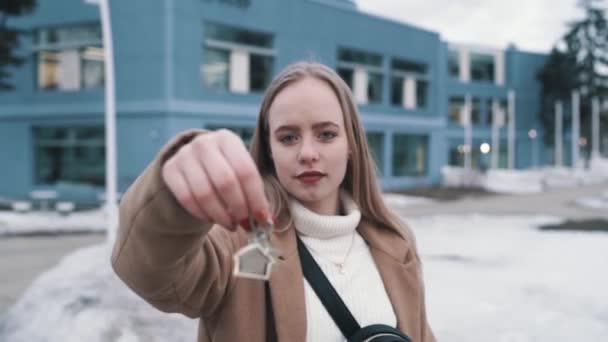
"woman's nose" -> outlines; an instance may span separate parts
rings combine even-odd
[[[310,139],[304,139],[300,147],[298,158],[299,162],[304,163],[316,162],[319,158],[318,150],[314,142]]]

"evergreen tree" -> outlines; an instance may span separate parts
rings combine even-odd
[[[582,19],[568,23],[569,30],[558,42],[547,59],[546,63],[537,76],[538,80],[542,83],[541,106],[540,118],[545,127],[545,138],[547,143],[553,144],[554,120],[554,108],[556,100],[562,100],[566,109],[569,108],[572,89],[580,91],[581,136],[590,137],[591,111],[591,98],[596,96],[604,100],[608,100],[608,22],[606,18],[605,10],[601,5],[604,0],[579,0],[578,6],[583,9],[585,15]]]
[[[24,58],[15,54],[19,46],[19,38],[26,33],[25,31],[8,25],[8,21],[9,17],[20,16],[31,12],[36,6],[36,0],[2,0],[0,3],[0,91],[13,89],[13,85],[9,81],[10,77],[9,68],[19,66],[24,62]]]

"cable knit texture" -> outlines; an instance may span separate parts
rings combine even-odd
[[[356,230],[361,218],[361,214],[357,206],[349,195],[343,192],[340,197],[346,215],[327,216],[314,213],[295,200],[291,200],[290,207],[296,229],[301,238],[324,273],[361,326],[380,323],[396,327],[396,317],[379,273],[366,243]],[[347,341],[341,333],[309,284],[305,280],[305,296],[307,323],[307,341]],[[345,263],[341,273],[339,264]]]

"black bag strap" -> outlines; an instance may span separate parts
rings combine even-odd
[[[270,290],[269,281],[265,281],[265,300],[266,322],[266,342],[277,342],[278,340],[276,332],[275,323]]]
[[[360,326],[339,295],[324,274],[304,244],[298,236],[297,241],[298,252],[302,266],[303,273],[306,279],[319,298],[326,309],[345,337],[348,339],[360,329]]]

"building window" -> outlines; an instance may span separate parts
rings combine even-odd
[[[93,126],[91,127],[39,127],[33,128],[35,167],[35,183],[41,185],[51,185],[61,182],[100,185],[105,185],[105,154],[104,131],[103,126]]]
[[[428,78],[427,67],[425,64],[399,59],[393,59],[391,63],[391,104],[397,106],[401,106],[408,109],[425,108],[427,101],[428,85],[427,76]]]
[[[489,54],[475,53],[470,53],[470,72],[472,81],[485,82],[494,82],[494,70],[495,66],[494,61],[494,55]]]
[[[252,139],[254,130],[252,127],[240,126],[213,125],[206,125],[205,129],[211,130],[228,129],[236,134],[242,139],[246,146],[249,146]]]
[[[506,99],[498,99],[497,102],[497,110],[502,114],[496,114],[498,115],[502,115],[503,120],[502,124],[504,124],[501,126],[506,126],[508,123],[509,118],[508,113],[508,103]],[[489,116],[488,121],[490,126],[492,126],[494,121],[494,116],[492,112],[493,110],[492,108],[494,100],[489,100],[488,103],[489,108],[488,110]]]
[[[372,132],[370,133],[366,133],[366,135],[369,147],[371,153],[380,175],[384,174],[383,170],[384,160],[383,156],[384,146],[384,134],[377,132]]]
[[[451,78],[455,79],[459,79],[460,77],[460,66],[459,55],[458,50],[454,49],[448,49],[448,71]]]
[[[338,63],[337,72],[351,88],[358,103],[363,104],[382,102],[383,83],[382,60],[382,55],[353,49],[341,48],[338,51]]]
[[[453,123],[461,124],[462,122],[462,112],[464,108],[465,102],[463,97],[450,97],[448,107],[449,111],[448,116],[449,114],[449,121]]]
[[[262,92],[266,89],[272,78],[274,65],[274,38],[272,34],[259,32],[213,23],[206,23],[204,27],[205,33],[203,59],[201,67],[201,74],[205,88],[224,90],[237,93]]]
[[[485,117],[484,124],[485,125],[491,126],[493,119],[493,101],[491,98],[486,100],[486,113]]]
[[[463,112],[465,105],[465,99],[462,97],[450,97],[448,107],[449,112],[448,114],[450,122],[459,124],[463,124]],[[472,98],[471,103],[471,123],[475,125],[482,124],[482,113],[481,100],[478,98]]]
[[[423,176],[427,174],[428,146],[428,136],[422,135],[417,135],[395,134],[393,137],[393,176]]]
[[[485,155],[480,152],[480,146],[484,141],[475,140],[471,149],[471,167],[475,169],[486,168],[490,168],[491,166],[492,151]],[[451,142],[451,145],[449,149],[449,158],[448,162],[450,166],[464,167],[465,161],[465,155],[467,149],[463,143]],[[499,150],[498,168],[507,168],[507,142],[501,140]]]
[[[478,125],[482,123],[481,120],[482,111],[481,110],[481,102],[479,98],[474,98],[472,99],[471,108],[471,123],[474,125]]]
[[[56,90],[63,91],[72,91],[91,88],[98,88],[104,86],[104,54],[102,43],[101,29],[99,24],[82,25],[65,27],[42,28],[35,31],[34,52],[37,65],[37,89],[48,91]]]

